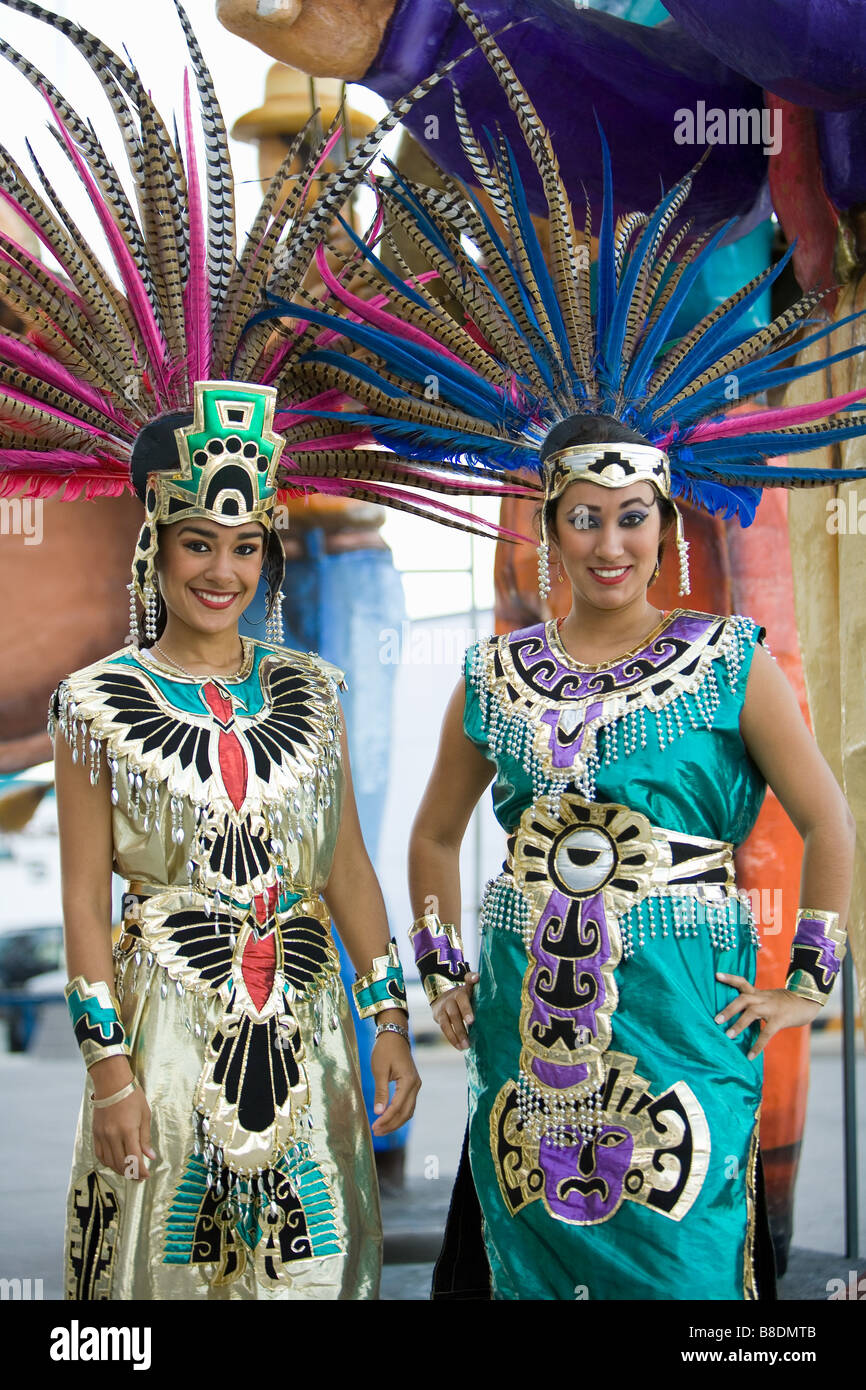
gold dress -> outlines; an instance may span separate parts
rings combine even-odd
[[[195,680],[141,652],[123,649],[65,678],[51,697],[49,732],[61,731],[93,779],[100,776],[100,748],[111,784],[114,870],[129,882],[121,936],[115,951],[115,983],[134,1070],[153,1113],[150,1176],[138,1183],[98,1163],[93,1154],[91,1086],[86,1086],[78,1127],[67,1209],[66,1296],[73,1299],[377,1298],[381,1258],[381,1228],[371,1140],[363,1100],[353,1027],[321,891],[328,879],[339,826],[343,787],[337,669],[316,657],[244,638],[244,663],[235,679]]]

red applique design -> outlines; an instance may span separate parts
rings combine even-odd
[[[248,939],[241,962],[241,973],[255,1008],[260,1011],[267,1001],[272,991],[276,965],[275,935],[271,933],[258,941],[251,935]]]
[[[224,696],[214,682],[210,681],[203,686],[203,695],[211,711],[220,725],[218,748],[218,759],[222,780],[234,808],[239,810],[245,798],[247,783],[247,764],[245,755],[237,735],[230,729],[235,720],[231,701]]]

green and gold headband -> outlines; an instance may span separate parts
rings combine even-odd
[[[196,516],[229,526],[257,523],[270,531],[277,488],[276,475],[285,440],[273,430],[276,395],[275,388],[228,381],[194,383],[192,422],[188,412],[158,419],[142,431],[133,449],[133,478],[144,475],[145,519],[138,538],[132,566],[131,618],[136,594],[146,608],[155,591],[155,561],[158,545],[158,526]],[[177,466],[165,466],[166,456],[176,456]]]

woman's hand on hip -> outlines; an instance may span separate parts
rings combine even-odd
[[[801,997],[787,989],[758,990],[744,977],[718,972],[715,978],[739,991],[737,997],[715,1016],[715,1022],[725,1025],[735,1018],[738,1020],[725,1030],[728,1037],[735,1038],[746,1028],[757,1021],[762,1021],[764,1026],[748,1054],[749,1061],[756,1058],[764,1049],[771,1038],[782,1029],[811,1023],[820,1010],[821,1005]]]
[[[440,996],[432,1006],[433,1018],[441,1029],[446,1040],[459,1051],[467,1050],[470,1044],[468,1030],[474,1020],[472,997],[474,989],[480,977],[477,972],[468,972],[462,985]]]

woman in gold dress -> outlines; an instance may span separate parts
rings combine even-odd
[[[366,453],[336,474],[314,446],[285,446],[285,430],[317,405],[304,400],[292,355],[309,343],[304,325],[270,327],[255,318],[267,285],[279,294],[301,294],[313,255],[407,103],[398,104],[310,199],[308,192],[341,134],[328,132],[285,194],[294,147],[272,180],[244,245],[236,245],[233,181],[224,122],[193,28],[176,0],[199,100],[197,118],[185,90],[183,131],[160,116],[138,71],[80,26],[27,0],[3,1],[64,34],[93,68],[122,133],[131,177],[122,180],[95,131],[45,75],[8,45],[3,54],[49,101],[53,123],[114,263],[104,266],[35,161],[35,180],[1,150],[4,197],[50,251],[59,273],[7,236],[0,246],[0,291],[33,332],[0,334],[0,495],[98,497],[136,490],[146,509],[133,561],[128,645],[59,681],[48,708],[55,747],[71,1016],[88,1072],[70,1186],[66,1249],[66,1294],[74,1299],[376,1298],[382,1240],[369,1126],[363,1107],[356,1050],[329,926],[333,916],[359,974],[353,988],[361,1017],[376,1017],[374,1133],[387,1134],[410,1118],[419,1082],[410,1053],[402,973],[358,825],[338,693],[343,674],[318,657],[285,649],[280,611],[286,490],[365,497],[392,477],[391,464],[371,479]],[[265,642],[239,637],[238,620],[264,578],[270,618]],[[127,879],[122,931],[112,954],[111,870]],[[199,175],[195,122],[203,134],[206,169]]]
[[[407,1041],[405,1002],[380,890],[361,838],[337,691],[343,675],[319,658],[238,636],[238,616],[251,601],[278,540],[267,519],[272,497],[257,497],[256,463],[279,446],[270,429],[272,392],[229,384],[196,386],[196,420],[176,433],[192,461],[196,487],[153,467],[155,455],[171,455],[173,418],[145,428],[133,452],[133,474],[160,499],[145,525],[145,543],[160,528],[154,578],[146,580],[148,647],[122,649],[63,680],[52,701],[57,784],[70,1007],[90,1075],[78,1129],[68,1210],[66,1291],[70,1298],[376,1297],[381,1243],[376,1182],[351,1020],[329,925],[333,919],[374,996],[380,976],[394,998],[359,996],[362,1007],[376,1006],[380,1030],[372,1060],[380,1111],[373,1132],[388,1133],[411,1115],[419,1083]],[[123,930],[111,962],[111,868],[128,881]],[[175,502],[180,519],[154,523]]]

